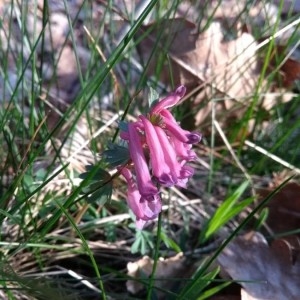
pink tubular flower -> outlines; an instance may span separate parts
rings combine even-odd
[[[181,85],[175,91],[175,92],[169,94],[168,96],[161,100],[155,105],[154,106],[151,111],[151,114],[156,114],[160,113],[161,110],[164,109],[170,108],[178,103],[181,98],[185,95],[186,90],[185,86]]]
[[[129,207],[136,216],[136,222],[137,228],[142,229],[146,222],[146,221],[151,220],[157,218],[157,217],[161,210],[161,202],[160,198],[157,194],[152,201],[148,201],[142,198],[137,187],[133,178],[132,174],[128,168],[122,168],[120,172],[123,175],[127,182],[128,187],[127,196],[127,203]]]
[[[125,168],[121,168],[121,174],[123,175],[127,182],[128,189],[127,194],[127,203],[130,209],[132,210],[138,220],[144,217],[144,213],[140,204],[141,195],[140,194],[134,181],[132,174],[129,169]]]
[[[166,130],[167,130],[175,137],[180,141],[184,143],[190,144],[194,144],[200,142],[201,138],[201,135],[197,133],[193,133],[186,130],[182,129],[175,119],[169,111],[165,109],[162,109],[160,113],[163,118],[163,120]]]
[[[169,167],[171,175],[175,183],[177,182],[178,177],[180,177],[181,168],[182,168],[180,164],[177,160],[177,157],[176,152],[174,148],[171,144],[164,130],[156,125],[155,129],[159,140],[159,142],[162,148],[165,160]]]
[[[146,137],[146,141],[149,148],[150,154],[150,158],[152,169],[153,174],[162,185],[171,186],[175,183],[171,175],[171,171],[169,165],[165,162],[165,157],[162,146],[160,142],[154,125],[144,116],[140,116],[140,118],[144,124],[144,128]]]
[[[129,136],[128,132],[124,131],[121,131],[120,134],[121,139],[129,141],[127,140],[129,140]]]
[[[158,194],[158,190],[151,180],[151,176],[149,170],[148,165],[146,161],[138,132],[133,123],[128,123],[129,145],[129,150],[132,161],[133,161],[136,175],[137,183],[138,188],[141,195],[143,197],[150,200],[154,198]]]
[[[128,186],[127,195],[127,201],[128,205],[136,217],[136,226],[141,230],[147,221],[155,219],[161,211],[162,207],[161,199],[159,193],[160,186],[165,186],[170,187],[176,185],[185,188],[188,181],[194,174],[194,168],[187,163],[194,160],[198,157],[192,149],[192,145],[201,141],[201,134],[184,130],[169,111],[168,109],[177,104],[184,95],[186,91],[185,86],[179,86],[176,90],[168,95],[153,106],[147,116],[141,115],[138,121],[126,124],[122,124],[120,137],[128,143],[129,152],[131,160],[130,164],[124,167],[119,169],[121,174],[125,177]]]
[[[178,139],[171,136],[170,139],[171,142],[173,147],[175,150],[179,160],[182,161],[182,160],[187,161],[192,161],[196,159],[197,157],[196,153],[192,150],[191,149],[192,145],[191,144],[187,144],[180,141]]]
[[[184,160],[181,161],[181,163],[177,160],[177,156],[176,152],[174,148],[171,144],[166,134],[163,129],[159,127],[155,127],[160,143],[161,143],[165,158],[171,171],[172,176],[174,181],[174,184],[179,186],[182,187],[186,187],[187,180],[194,174],[194,169],[191,167],[186,165]]]

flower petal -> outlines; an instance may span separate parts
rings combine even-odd
[[[175,150],[179,160],[192,161],[197,159],[197,157],[196,153],[192,150],[191,149],[192,145],[191,144],[187,144],[180,141],[178,139],[171,136],[170,139],[171,142]]]
[[[127,203],[129,207],[132,211],[136,217],[137,221],[141,220],[146,221],[156,219],[162,208],[161,200],[159,195],[154,196],[151,202],[141,196],[135,183],[133,176],[131,172],[128,168],[122,168],[119,172],[123,175],[127,182],[128,187],[127,194]],[[145,222],[137,222],[137,225],[141,226],[142,223],[145,224]]]
[[[177,104],[179,100],[183,97],[186,91],[186,90],[185,86],[181,85],[175,90],[176,91],[171,93],[163,99],[161,100],[152,108],[151,113],[156,114],[160,112],[163,109],[169,108]]]
[[[152,169],[153,174],[161,184],[168,186],[174,185],[173,179],[170,174],[170,169],[167,163],[166,163],[163,150],[153,124],[147,119],[143,116],[140,117],[143,123],[146,137],[146,141],[149,148],[150,153],[150,157]]]
[[[170,169],[170,173],[173,179],[173,182],[176,183],[177,179],[180,175],[181,167],[180,163],[177,161],[177,157],[176,152],[174,148],[171,144],[166,134],[162,128],[156,126],[155,129],[157,133],[161,147],[162,147],[166,163],[167,163]]]
[[[165,109],[162,109],[160,113],[163,118],[163,122],[165,126],[166,130],[180,141],[186,143],[190,144],[194,144],[200,142],[201,138],[201,135],[197,133],[187,131],[187,130],[182,129],[175,119],[169,111]]]
[[[141,195],[140,194],[134,181],[132,174],[128,168],[122,168],[121,173],[123,175],[127,182],[127,188],[128,186],[127,195],[127,203],[129,207],[132,211],[135,214],[136,218],[143,218],[145,214],[144,213],[143,208],[140,204]]]
[[[137,229],[142,230],[147,222],[147,221],[140,219],[136,219],[136,225]]]
[[[140,202],[144,212],[144,217],[141,219],[147,220],[151,220],[157,218],[158,214],[160,213],[162,208],[161,199],[159,195],[156,195],[152,201],[149,201],[145,199],[141,198]]]
[[[136,175],[137,183],[138,188],[141,195],[145,197],[151,197],[158,194],[158,190],[156,186],[152,183],[150,172],[144,154],[143,149],[138,132],[133,123],[128,123],[129,143],[129,150],[132,161],[133,161]]]

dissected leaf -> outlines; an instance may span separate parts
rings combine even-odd
[[[148,232],[144,230],[137,230],[135,236],[135,240],[131,247],[131,252],[134,253],[140,253],[143,255],[147,254],[146,253],[151,251],[154,247],[154,245],[152,239],[153,239],[152,235]]]
[[[102,156],[109,165],[111,167],[116,167],[121,165],[125,165],[130,159],[130,156],[128,148],[123,146],[111,143],[111,144],[108,145],[108,150],[105,150],[102,154]]]
[[[118,126],[120,130],[121,129],[123,131],[127,132],[128,130],[128,123],[124,121],[122,121],[122,120],[118,122]]]
[[[300,295],[300,265],[299,261],[293,261],[292,258],[291,248],[287,242],[283,241],[273,243],[270,248],[265,238],[261,234],[252,232],[243,236],[238,237],[228,245],[218,257],[218,261],[224,270],[235,280],[241,284],[249,298],[242,299],[253,299],[260,300],[265,299],[299,299]]]
[[[108,181],[111,177],[111,175],[105,170],[101,168],[97,168],[97,170],[89,180],[92,181]],[[79,175],[79,178],[84,179],[85,179],[91,174],[89,173],[95,171],[92,169],[96,167],[93,165],[89,165],[85,167],[87,171]]]
[[[149,85],[148,99],[148,103],[150,109],[159,99],[159,95],[157,91],[150,86]]]
[[[82,194],[86,194],[86,200],[90,203],[98,201],[100,205],[104,205],[111,198],[113,185],[112,182],[112,178],[110,174],[105,170],[101,168],[98,168],[95,174],[89,179],[90,172],[93,172],[93,166],[86,166],[87,172],[80,174],[79,178],[85,179],[89,178],[87,182],[82,189]]]
[[[89,203],[97,202],[99,205],[103,205],[108,201],[111,199],[112,193],[112,181],[110,181],[103,184],[99,183],[97,185],[95,184],[90,186],[86,193],[89,194],[86,199]]]

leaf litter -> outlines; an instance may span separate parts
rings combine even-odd
[[[231,109],[233,105],[233,99],[243,99],[252,94],[258,81],[259,75],[258,63],[255,51],[257,44],[252,35],[243,32],[236,40],[224,42],[224,36],[220,22],[212,22],[205,32],[201,33],[196,32],[196,25],[182,19],[176,19],[174,20],[165,20],[157,25],[153,25],[143,28],[143,32],[147,32],[152,27],[156,28],[137,46],[145,61],[148,61],[151,51],[155,45],[158,36],[164,41],[163,45],[158,45],[159,49],[164,51],[170,58],[171,69],[174,75],[173,79],[175,84],[180,82],[187,86],[188,89],[192,90],[202,85],[208,87],[194,101],[195,105],[204,100],[204,96],[209,99],[211,89],[215,89],[222,95],[228,97],[221,104],[227,110]],[[205,109],[200,111],[196,118],[197,123],[204,120],[211,110],[209,102]],[[162,73],[161,81],[166,83],[169,76],[168,69],[170,66],[166,65]],[[154,73],[155,67],[157,64],[157,60],[152,60],[148,70],[150,74]],[[157,32],[163,32],[160,36]]]
[[[241,114],[248,99],[252,96],[259,79],[261,61],[259,59],[255,50],[259,43],[250,32],[244,32],[238,28],[236,36],[227,39],[224,33],[224,19],[233,24],[234,19],[241,13],[241,9],[234,10],[222,8],[229,7],[237,8],[236,1],[224,1],[216,12],[215,18],[205,32],[197,32],[197,27],[194,20],[177,19],[164,21],[158,24],[145,25],[142,29],[143,38],[137,47],[145,62],[149,57],[149,51],[157,40],[157,35],[162,32],[161,40],[168,41],[167,48],[158,45],[170,58],[160,80],[164,83],[170,82],[169,63],[174,75],[174,84],[183,83],[192,91],[202,86],[202,92],[196,96],[194,103],[204,102],[215,94],[224,99],[218,105],[217,111],[223,114],[224,110],[234,110],[238,106]],[[264,238],[255,233],[252,237],[239,237],[220,255],[219,262],[234,280],[249,280],[254,282],[248,283],[241,283],[246,294],[253,299],[284,299],[288,295],[295,297],[299,296],[297,289],[298,279],[296,275],[299,270],[299,264],[292,255],[291,247],[286,241],[275,242],[269,247]],[[61,1],[48,1],[51,13],[50,24],[51,30],[54,34],[50,39],[50,34],[46,33],[45,48],[48,52],[54,50],[54,57],[50,57],[45,53],[43,70],[45,79],[44,94],[40,97],[46,100],[63,112],[74,99],[80,88],[79,76],[73,47],[70,42],[64,44],[69,28],[64,6]],[[168,277],[179,277],[179,273],[186,269],[182,255],[179,255],[159,261],[156,277],[164,279]],[[289,60],[283,66],[283,77],[289,87],[299,76],[297,60]],[[84,74],[90,59],[90,53],[85,44],[78,38],[79,44],[77,48],[81,67]],[[127,265],[129,271],[136,270],[149,274],[153,263],[148,257]],[[64,157],[67,157],[85,142],[88,133],[86,120],[81,120],[79,142],[65,151]],[[11,86],[15,88],[17,79],[15,69],[14,60],[10,53],[8,59],[10,76],[8,80]],[[210,101],[196,116],[196,123],[203,122],[212,109]],[[78,163],[77,169],[82,170],[83,166],[93,160],[92,154],[88,151],[80,154],[78,159],[85,158]],[[299,1],[285,1],[284,6],[284,14],[293,9],[292,13],[297,13]],[[284,224],[288,218],[282,212],[287,210],[281,199],[279,205],[273,205],[281,210],[278,224]],[[73,21],[83,1],[72,1],[70,8],[71,17]],[[16,27],[13,45],[17,47],[22,41]],[[273,97],[264,106],[267,110],[273,107],[278,99]],[[29,29],[33,27],[32,9],[27,21]],[[129,291],[134,292],[140,289],[131,282],[128,286]],[[298,192],[298,187],[295,193],[285,197],[292,202]],[[0,87],[5,90],[6,97],[11,96],[4,87],[6,83],[1,80]],[[155,61],[150,67],[149,74],[153,75],[156,66]],[[271,219],[275,223],[279,215],[272,215],[272,209],[270,205]],[[53,155],[53,150],[50,144],[47,150],[49,156]],[[38,1],[40,14],[42,10],[44,1]],[[169,289],[167,280],[162,280],[163,287]],[[5,45],[5,35],[1,29],[1,39]],[[29,81],[33,74],[28,71],[26,77]],[[75,30],[75,35],[82,36],[81,30]],[[50,122],[57,123],[55,117],[51,115]],[[150,28],[154,28],[149,35],[143,36]],[[279,230],[293,229],[296,227],[284,227]],[[291,76],[286,75],[296,65]],[[56,72],[56,82],[50,80]],[[276,232],[275,225],[269,223],[270,227]],[[294,206],[287,208],[290,213],[294,210]],[[84,21],[85,15],[81,13],[79,17]],[[63,193],[62,187],[54,187]],[[99,17],[94,9],[95,19]],[[66,190],[66,193],[71,193],[70,187]],[[253,16],[259,16],[258,12],[254,12]],[[29,32],[30,36],[35,36],[34,32]],[[58,64],[54,71],[53,64]],[[293,96],[283,101],[289,101]],[[60,145],[59,138],[56,142]],[[279,294],[282,298],[276,298]]]
[[[231,278],[239,283],[244,288],[242,299],[264,300],[271,299],[277,300],[284,299],[299,299],[300,295],[300,260],[292,260],[292,249],[288,242],[281,240],[276,240],[269,246],[263,235],[257,232],[252,232],[238,237],[227,246],[220,254],[217,259],[223,269]]]
[[[196,23],[183,18],[165,20],[142,27],[139,31],[137,41],[140,36],[144,38],[136,45],[143,62],[147,62],[148,75],[158,74],[156,68],[163,55],[165,63],[160,73],[160,81],[167,84],[171,71],[173,81],[175,85],[179,83],[186,85],[188,89],[195,97],[192,107],[203,103],[203,107],[195,116],[196,125],[204,122],[210,114],[212,107],[212,102],[207,100],[214,98],[221,99],[214,104],[218,118],[222,118],[225,110],[227,119],[233,117],[237,118],[242,116],[251,102],[251,98],[259,94],[267,95],[264,97],[260,97],[261,107],[268,111],[280,101],[285,102],[292,100],[294,95],[288,93],[281,97],[280,87],[290,87],[300,76],[300,65],[298,60],[283,55],[280,57],[285,58],[278,72],[279,76],[274,79],[272,84],[265,78],[261,78],[266,51],[258,51],[261,47],[260,42],[248,31],[243,30],[242,23],[234,26],[235,35],[227,36],[224,27],[224,19],[228,20],[230,14],[221,8],[228,5],[231,17],[238,16],[238,12],[233,12],[229,3],[222,2],[216,11],[216,18],[208,26],[204,32],[199,32]],[[262,11],[262,7],[258,4],[252,12],[254,19],[266,17],[259,15]],[[279,44],[275,46],[275,53],[287,48],[278,37]],[[268,68],[269,72],[266,76],[279,64],[273,58]],[[153,55],[153,50],[156,46],[158,55]],[[245,6],[241,5],[240,10]],[[256,89],[259,83],[259,90]]]
[[[300,232],[297,233],[300,227],[300,184],[296,181],[292,181],[287,184],[276,194],[272,198],[267,204],[268,212],[268,217],[266,221],[269,227],[273,234],[278,235],[291,232],[295,232],[295,236],[300,237]],[[261,199],[265,198],[271,191],[279,185],[279,182],[284,175],[279,173],[274,176],[273,182],[269,183],[269,187],[259,189],[258,193]]]
[[[171,290],[172,286],[177,284],[175,280],[182,277],[182,272],[186,272],[186,260],[181,252],[180,253],[172,257],[165,259],[161,258],[159,259],[155,275],[156,279],[155,285],[160,288],[162,288],[165,290]],[[136,280],[129,280],[126,282],[127,289],[130,293],[135,294],[142,291],[145,287],[142,283],[137,280],[141,280],[150,276],[152,272],[153,265],[153,261],[149,256],[145,256],[137,261],[133,262],[129,262],[127,265],[127,274]],[[163,298],[163,294],[158,295],[159,299]],[[170,280],[172,277],[174,281]]]

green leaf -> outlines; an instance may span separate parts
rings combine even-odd
[[[196,299],[196,297],[200,295],[207,285],[208,285],[212,282],[219,272],[219,267],[214,270],[204,275],[200,276],[196,273],[200,272],[198,271],[202,272],[201,268],[196,271],[196,272],[192,278],[192,280],[184,287],[179,296],[178,299]]]
[[[264,208],[260,211],[259,216],[254,225],[252,226],[254,227],[256,231],[260,231],[259,230],[263,225],[267,219],[269,215],[269,210],[266,206],[266,208]]]
[[[41,168],[40,170],[39,168],[35,174],[36,180],[43,180],[47,177],[47,173],[45,169]]]
[[[155,90],[150,86],[149,85],[148,98],[148,102],[149,108],[153,107],[158,101],[159,99],[159,95],[157,91]]]
[[[210,257],[209,256],[205,262],[205,259],[197,275],[198,277],[202,277],[202,275],[212,264],[216,259],[217,257],[224,249],[233,239],[259,211],[267,204],[274,195],[292,179],[295,175],[292,175],[283,182],[264,199],[260,201],[260,202],[248,215],[245,219],[243,219],[237,227],[229,236]]]
[[[24,291],[23,296],[25,293],[32,299],[55,299],[59,300],[66,299],[64,300],[72,299],[76,296],[75,292],[62,286],[59,289],[55,288],[55,283],[53,279],[45,277],[38,278],[22,276],[15,273],[13,268],[6,262],[1,261],[0,266],[1,285],[1,289],[6,286],[6,282],[13,282],[16,289]],[[16,299],[11,297],[5,299]]]
[[[134,254],[140,252],[140,248],[141,248],[140,246],[142,238],[142,237],[137,231],[136,237],[135,235],[135,240],[131,247],[131,252]]]
[[[201,293],[201,296],[196,299],[199,300],[203,300],[209,298],[210,298],[214,295],[218,293],[223,289],[233,283],[231,281],[227,281],[225,282],[220,284],[212,288]]]
[[[143,255],[152,250],[154,246],[152,240],[152,235],[150,232],[139,230],[136,231],[135,240],[131,247],[131,252],[134,253],[140,253]]]
[[[236,204],[238,200],[244,192],[248,185],[248,182],[244,182],[231,196],[226,199],[216,211],[210,220],[206,224],[201,233],[200,239],[201,243],[206,241],[218,230],[231,219],[238,214],[247,206],[252,202],[254,198],[250,198],[246,199],[240,203]]]
[[[99,187],[96,188],[96,191],[90,193],[86,199],[87,202],[92,203],[96,202],[100,205],[102,206],[103,205],[108,201],[111,199],[112,193],[112,181],[105,183],[103,186]]]
[[[81,189],[81,194],[87,194],[86,201],[90,203],[96,202],[100,205],[104,205],[107,201],[111,199],[113,185],[112,184],[112,178],[111,176],[106,170],[99,168],[93,176],[87,181],[85,186]],[[87,166],[86,169],[90,171],[83,173],[78,176],[83,179],[88,178],[88,176],[93,169],[93,166]]]
[[[128,122],[126,122],[121,120],[118,122],[118,126],[121,131],[128,132]]]
[[[92,177],[91,179],[90,177],[90,181],[100,181],[98,180],[104,181],[108,181],[111,177],[111,175],[105,170],[101,168],[98,168],[97,170]],[[90,172],[93,172],[95,167],[94,165],[89,165],[85,167],[87,171],[79,175],[79,178],[84,179],[85,179],[89,176]]]
[[[33,184],[33,180],[32,176],[28,174],[24,174],[23,179],[24,184],[28,185],[29,186]]]
[[[161,237],[161,239],[165,244],[168,248],[172,248],[174,250],[179,253],[180,252],[182,251],[177,243],[166,235],[166,233],[162,231],[161,234],[160,239]]]
[[[110,167],[116,167],[121,165],[125,165],[130,159],[130,156],[128,148],[125,147],[120,145],[110,143],[108,146],[109,149],[104,151],[102,154],[102,156],[107,163],[108,163]]]

